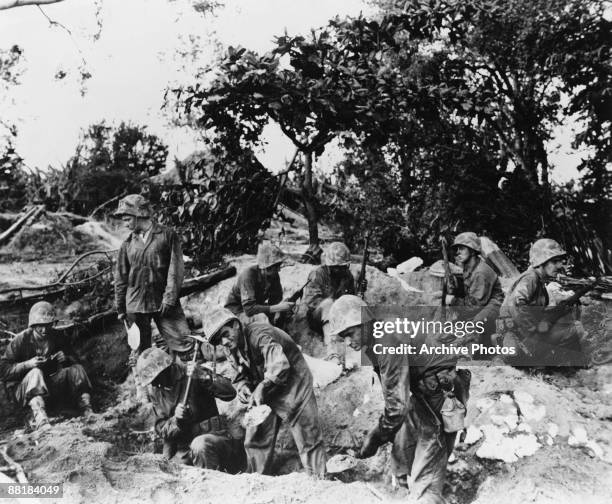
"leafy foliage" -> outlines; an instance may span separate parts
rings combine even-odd
[[[8,142],[0,154],[0,211],[15,211],[21,209],[26,202],[26,184],[27,176],[24,170],[21,157],[19,156],[11,142]]]
[[[218,145],[206,152],[201,152],[191,156],[188,163],[179,163],[178,169],[184,184],[159,187],[160,193],[157,203],[162,222],[174,226],[182,232],[184,252],[199,264],[218,259],[225,253],[243,251],[253,252],[260,237],[258,231],[268,226],[274,210],[279,189],[277,182],[257,160],[251,152],[245,151],[241,154],[229,153]]]

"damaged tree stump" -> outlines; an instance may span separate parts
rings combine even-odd
[[[40,205],[31,209],[28,211],[12,225],[5,231],[0,235],[0,246],[3,246],[10,242],[17,232],[25,226],[33,222],[45,209],[44,205]]]

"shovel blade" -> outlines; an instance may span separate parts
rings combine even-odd
[[[140,331],[136,323],[132,323],[131,326],[128,326],[127,322],[124,322],[127,333],[127,338],[128,344],[132,350],[137,350],[140,345]]]

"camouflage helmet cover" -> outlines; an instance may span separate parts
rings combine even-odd
[[[29,312],[28,326],[31,327],[34,325],[45,324],[51,324],[57,321],[55,311],[53,307],[49,302],[43,301],[39,301],[32,306]]]
[[[350,257],[350,252],[348,248],[344,243],[340,242],[332,242],[327,248],[323,255],[324,264],[328,266],[345,266],[350,265],[351,258]]]
[[[135,373],[136,377],[143,387],[144,386],[149,385],[158,375],[173,363],[172,357],[162,350],[156,347],[152,347],[145,350],[138,358],[135,369]]]
[[[482,251],[480,239],[474,232],[464,232],[457,235],[451,247],[463,246],[467,247],[479,253]]]
[[[139,194],[130,194],[121,199],[119,202],[117,210],[112,214],[116,217],[121,217],[125,215],[130,215],[136,217],[147,218],[151,216],[151,211],[149,202],[146,198]]]
[[[532,244],[529,254],[529,259],[531,267],[537,267],[556,257],[562,257],[567,255],[566,251],[562,248],[560,244],[554,240],[546,238],[538,240]]]
[[[336,335],[349,328],[358,326],[371,320],[371,316],[367,315],[363,318],[363,308],[367,308],[367,304],[359,297],[355,295],[343,295],[334,302],[331,307],[328,316],[329,329],[331,335]]]
[[[264,269],[283,262],[285,255],[281,249],[274,245],[268,242],[263,242],[258,246],[257,257],[257,263],[258,267]]]
[[[216,307],[209,311],[202,311],[203,330],[205,337],[211,345],[216,345],[220,343],[218,336],[221,329],[230,322],[239,319],[236,315],[226,308],[222,307]]]

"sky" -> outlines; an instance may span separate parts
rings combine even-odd
[[[82,130],[91,124],[104,120],[111,125],[126,121],[146,126],[169,145],[169,160],[184,158],[200,146],[192,132],[171,126],[161,108],[165,89],[172,85],[194,82],[191,73],[197,65],[205,66],[212,61],[214,38],[226,45],[239,45],[261,52],[269,51],[274,37],[283,33],[308,33],[310,29],[325,25],[328,19],[337,16],[367,14],[369,9],[362,0],[225,0],[225,5],[213,15],[202,15],[191,7],[192,0],[67,0],[42,8],[48,17],[64,26],[52,25],[37,7],[23,7],[0,11],[0,48],[6,49],[16,43],[25,50],[19,87],[13,85],[5,96],[0,96],[0,117],[6,122],[13,122],[18,126],[17,150],[29,167],[58,166],[66,162],[74,152]],[[560,183],[575,177],[581,154],[570,149],[571,132],[569,126],[557,130],[557,137],[551,145],[551,162],[556,166],[552,178]],[[257,154],[264,165],[273,171],[282,169],[296,150],[277,128],[270,126],[265,131],[267,146]],[[197,64],[176,52],[189,46],[189,38],[195,38],[203,49]],[[321,169],[336,163],[342,154],[332,147],[316,162]],[[78,68],[84,67],[93,76],[86,81],[86,90],[82,94]],[[53,78],[60,70],[67,76],[59,80]],[[98,30],[98,19],[102,22],[98,40],[93,39]]]

